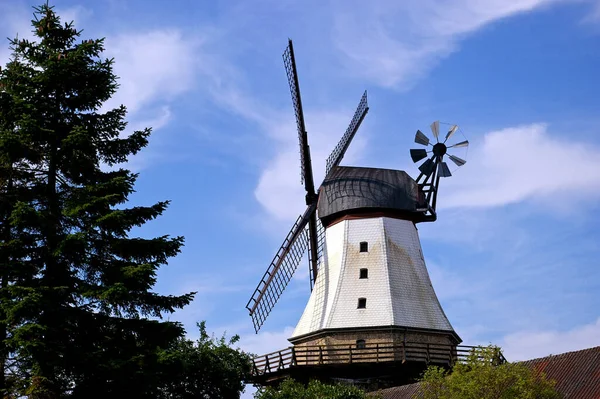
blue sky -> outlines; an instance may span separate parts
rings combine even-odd
[[[173,201],[165,215],[135,233],[143,235],[173,234],[187,237],[183,253],[161,270],[157,290],[166,293],[199,292],[193,305],[170,317],[183,321],[193,337],[195,321],[206,320],[211,331],[241,334],[243,347],[257,353],[284,348],[309,296],[307,264],[303,263],[284,296],[257,337],[244,306],[288,230],[304,207],[293,112],[281,56],[290,36],[294,41],[316,178],[323,178],[324,160],[345,131],[364,88],[369,92],[370,111],[342,164],[402,169],[417,176],[408,154],[416,129],[425,130],[434,119],[458,124],[471,143],[467,165],[442,182],[436,223],[419,225],[423,249],[434,287],[450,320],[465,344],[494,343],[503,346],[510,361],[600,345],[600,236],[598,215],[600,194],[600,3],[591,1],[528,0],[386,1],[327,0],[323,1],[106,1],[82,2],[56,0],[57,12],[84,30],[83,38],[106,37],[107,56],[115,57],[122,88],[106,107],[123,103],[128,107],[130,128],[153,126],[155,131],[148,148],[128,164],[141,174],[132,202],[148,204],[165,198]],[[0,0],[0,36],[30,35],[31,1]],[[7,62],[7,41],[0,48],[0,64]]]

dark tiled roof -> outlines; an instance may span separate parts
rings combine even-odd
[[[600,346],[592,348],[524,361],[523,363],[537,371],[545,373],[548,379],[556,381],[555,389],[563,395],[564,399],[600,399]],[[418,392],[419,383],[390,388],[379,391],[383,399],[412,399],[414,394]]]
[[[600,399],[600,346],[583,350],[571,352],[525,361],[523,363],[537,371],[545,373],[548,379],[556,380],[556,389],[567,399],[571,398],[576,399]]]
[[[419,393],[419,383],[414,383],[385,389],[373,393],[379,394],[381,398],[386,399],[407,399],[418,398],[422,395],[414,396]]]

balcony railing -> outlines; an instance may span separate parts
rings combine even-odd
[[[464,360],[477,347],[460,345],[456,346],[449,345],[408,342],[399,344],[372,344],[359,348],[353,345],[295,346],[253,358],[253,375],[258,376],[277,372],[294,367],[349,364],[356,363],[369,363],[402,362],[408,361],[451,366],[458,361]],[[498,351],[498,362],[502,363],[506,361],[502,353]]]

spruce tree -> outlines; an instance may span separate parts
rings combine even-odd
[[[184,238],[164,236],[149,239],[130,236],[131,230],[161,215],[167,207],[168,200],[149,206],[126,207],[127,198],[133,191],[137,175],[119,165],[146,146],[151,132],[149,128],[124,136],[126,111],[124,105],[103,113],[99,109],[118,89],[117,77],[113,73],[113,60],[102,58],[103,39],[81,40],[82,32],[76,30],[72,23],[62,23],[50,5],[36,7],[32,23],[36,40],[11,40],[12,58],[0,74],[0,351],[3,370],[0,387],[4,396],[39,398],[88,397],[155,397],[163,353],[182,337],[184,331],[179,323],[161,321],[161,316],[189,304],[194,293],[177,296],[161,295],[153,291],[157,270],[180,251]]]

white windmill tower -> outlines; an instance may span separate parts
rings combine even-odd
[[[366,91],[362,97],[350,125],[327,161],[326,178],[315,192],[309,146],[305,127],[292,43],[290,39],[284,58],[294,106],[300,143],[302,180],[306,190],[306,211],[298,218],[257,287],[247,305],[257,333],[286,287],[307,249],[309,253],[311,296],[290,340],[294,347],[264,357],[256,363],[257,381],[266,382],[291,373],[297,378],[365,378],[384,379],[393,375],[395,381],[409,378],[427,362],[450,363],[461,341],[442,310],[429,278],[419,240],[416,223],[436,220],[436,203],[440,177],[448,177],[452,174],[443,159],[448,148],[468,146],[468,141],[446,146],[458,128],[453,125],[446,134],[443,143],[439,141],[439,121],[430,126],[437,143],[433,144],[418,130],[414,141],[432,148],[411,150],[411,158],[416,162],[427,159],[419,168],[421,172],[416,181],[403,171],[386,169],[338,166],[368,110]],[[459,167],[466,161],[454,156],[448,156]]]

